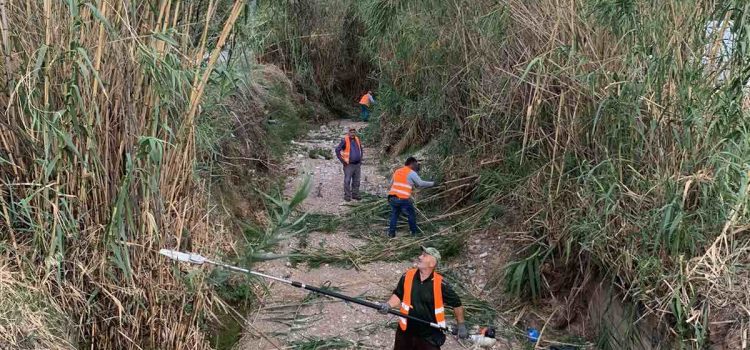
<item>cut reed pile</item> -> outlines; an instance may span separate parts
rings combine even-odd
[[[460,236],[447,234],[435,234],[422,237],[413,237],[398,239],[384,240],[382,233],[362,238],[368,242],[359,247],[353,247],[349,249],[339,248],[309,248],[305,250],[297,250],[289,257],[292,263],[306,262],[311,267],[318,267],[323,264],[329,263],[338,265],[358,267],[376,261],[402,261],[412,259],[420,253],[422,245],[435,247],[440,251],[442,256],[446,258],[455,256],[461,249],[463,242]]]
[[[227,247],[230,242],[213,221],[200,181],[194,176],[196,116],[217,59],[244,7],[244,0],[230,3],[170,0],[142,1],[1,1],[4,57],[2,64],[7,89],[0,96],[3,115],[0,119],[0,212],[0,240],[3,244],[1,264],[13,280],[2,289],[37,296],[20,301],[22,314],[37,301],[51,303],[51,310],[59,310],[61,332],[46,330],[59,338],[68,333],[75,345],[105,349],[199,349],[208,347],[201,327],[211,316],[210,310],[219,300],[204,286],[202,273],[185,274],[155,254],[160,247],[186,249],[212,254]],[[40,317],[30,309],[31,322]]]

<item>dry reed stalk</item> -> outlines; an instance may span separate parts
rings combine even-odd
[[[6,12],[6,0],[0,0],[0,30],[2,30],[2,39],[4,62],[4,66],[6,74],[6,85],[5,83],[6,93],[9,94],[12,89],[12,76],[13,68],[11,64],[10,47],[10,42],[8,34],[8,24]]]
[[[213,70],[219,55],[224,46],[227,37],[242,9],[241,5],[244,1],[236,0],[221,33],[216,46],[210,57],[205,70],[202,75],[196,72],[189,100],[188,111],[185,120],[180,129],[180,135],[193,135],[195,131],[194,121],[205,86]],[[194,138],[182,136],[184,144],[184,151],[181,158],[183,161],[177,164],[178,167],[188,165],[187,161],[194,156]],[[205,49],[206,42],[205,42],[210,18],[213,14],[210,7],[210,1],[201,45],[198,51],[200,56],[196,56],[196,61],[202,58],[202,54]],[[172,189],[173,193],[183,179],[175,178],[172,184]],[[197,79],[200,75],[200,80]]]
[[[188,128],[194,128],[193,120],[197,112],[199,102],[203,95],[203,91],[211,73],[222,50],[229,34],[242,9],[244,1],[236,0],[231,10],[229,17],[225,23],[216,45],[210,57],[206,68],[198,85],[192,90],[188,112],[186,119]]]

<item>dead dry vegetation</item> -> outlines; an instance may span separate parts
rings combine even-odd
[[[32,286],[22,284],[22,278],[11,271],[8,265],[2,265],[0,269],[0,348],[7,349],[37,349],[66,350],[75,349],[74,335],[70,334],[71,323],[68,318],[47,295]]]

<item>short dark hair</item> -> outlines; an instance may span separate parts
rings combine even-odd
[[[413,157],[408,157],[405,162],[405,165],[408,166],[418,163],[417,159]]]

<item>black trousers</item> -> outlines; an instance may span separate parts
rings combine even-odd
[[[396,331],[394,347],[393,350],[438,350],[441,348],[430,343],[425,339],[416,335],[411,334],[403,332],[399,327]]]

